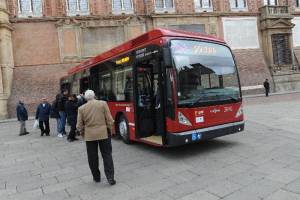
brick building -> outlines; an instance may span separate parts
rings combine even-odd
[[[21,97],[33,112],[36,104],[42,96],[47,96],[51,101],[58,91],[58,81],[61,76],[65,75],[67,70],[81,61],[109,49],[114,46],[156,27],[163,27],[191,31],[202,32],[224,38],[232,48],[237,61],[244,93],[254,93],[262,91],[261,86],[265,78],[269,78],[273,84],[272,88],[278,91],[294,89],[300,89],[300,77],[298,59],[300,63],[300,0],[0,0],[0,73],[0,111],[0,118],[14,116],[16,103]],[[13,52],[9,57],[6,52]],[[6,101],[8,105],[6,112]],[[7,41],[4,45],[2,41]]]

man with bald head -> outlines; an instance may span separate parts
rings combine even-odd
[[[36,117],[35,117],[39,122],[39,127],[41,131],[41,135],[42,137],[45,133],[46,136],[50,136],[49,118],[51,109],[51,105],[48,103],[46,98],[42,98],[42,100],[40,104],[38,105],[36,113]],[[45,124],[45,128],[44,126]]]

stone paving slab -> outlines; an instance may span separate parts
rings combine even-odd
[[[19,124],[13,120],[0,123],[0,200],[46,200],[50,199],[59,200],[87,200],[104,199],[137,200],[141,199],[150,200],[193,200],[248,200],[295,200],[300,199],[300,100],[299,93],[290,94],[274,95],[268,98],[259,96],[245,99],[244,109],[246,116],[246,130],[242,133],[227,136],[202,143],[167,149],[153,147],[143,144],[124,145],[121,140],[113,139],[113,155],[115,163],[117,184],[112,187],[108,185],[102,169],[102,181],[98,184],[93,182],[88,166],[85,145],[82,140],[72,143],[68,143],[65,138],[58,138],[52,132],[50,137],[40,137],[38,131],[32,129],[33,120],[28,121],[27,126],[31,134],[22,137],[18,136]],[[55,122],[51,120],[51,129],[55,130]]]

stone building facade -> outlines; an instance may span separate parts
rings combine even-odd
[[[300,52],[300,0],[0,0],[0,99],[0,118],[11,117],[15,116],[15,105],[19,99],[23,99],[32,113],[41,97],[45,96],[52,101],[58,90],[59,78],[65,75],[67,70],[81,61],[105,51],[121,43],[156,27],[160,27],[208,33],[224,39],[231,46],[236,57],[244,93],[256,93],[262,91],[262,83],[266,77],[272,80],[272,89],[279,90],[300,89],[300,76],[299,72]]]

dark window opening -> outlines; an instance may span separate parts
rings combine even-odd
[[[272,34],[272,39],[273,57],[273,61],[275,65],[281,65],[288,64],[292,64],[292,60],[291,51],[289,43],[289,35],[287,34],[274,34],[273,36]]]

